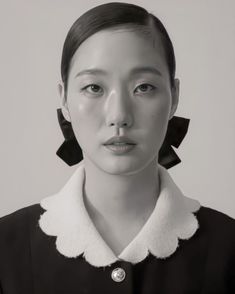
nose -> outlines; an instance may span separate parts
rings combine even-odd
[[[106,122],[109,127],[113,126],[117,128],[130,128],[133,122],[132,110],[131,102],[128,95],[123,89],[122,91],[113,91],[110,95],[107,100],[106,109]]]

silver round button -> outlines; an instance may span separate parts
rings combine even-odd
[[[116,268],[112,271],[111,275],[112,279],[116,282],[122,282],[125,278],[126,274],[124,270],[121,268]]]

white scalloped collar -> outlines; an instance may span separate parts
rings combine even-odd
[[[145,259],[150,251],[156,258],[164,258],[168,257],[174,253],[178,246],[178,239],[187,239],[191,238],[199,227],[198,220],[194,214],[200,207],[200,203],[196,200],[185,196],[174,182],[166,168],[158,164],[159,177],[160,183],[160,193],[153,211],[147,221],[139,232],[124,250],[117,257],[101,236],[95,227],[85,207],[83,200],[83,188],[85,171],[83,159],[79,164],[77,169],[66,184],[58,193],[41,200],[40,204],[46,211],[40,216],[39,225],[44,233],[51,236],[56,236],[56,249],[63,255],[70,258],[79,256],[82,253],[86,261],[95,267],[108,266],[120,259],[135,264]]]

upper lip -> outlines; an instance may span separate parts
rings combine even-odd
[[[104,145],[107,145],[112,144],[117,142],[122,143],[136,144],[136,143],[127,137],[125,136],[114,136],[112,137],[105,142]]]

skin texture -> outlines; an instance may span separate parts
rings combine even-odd
[[[155,207],[160,187],[157,172],[158,152],[163,142],[167,129],[168,120],[174,115],[178,104],[179,88],[179,81],[175,79],[175,84],[171,88],[168,69],[161,41],[157,33],[153,41],[140,33],[126,29],[118,29],[116,30],[103,30],[93,35],[83,42],[73,56],[70,67],[67,96],[65,95],[63,83],[59,83],[59,92],[61,96],[63,114],[67,120],[71,121],[75,135],[83,151],[86,174],[84,193],[84,199],[89,213],[95,225],[102,236],[115,253],[120,253],[142,227]],[[132,151],[121,155],[114,154],[104,147],[103,142],[115,135],[125,135],[138,143]],[[137,67],[150,67],[158,70],[159,74],[148,73],[143,71],[136,74],[130,74],[131,70]],[[84,75],[76,76],[79,72],[93,68],[103,69],[107,74]]]

